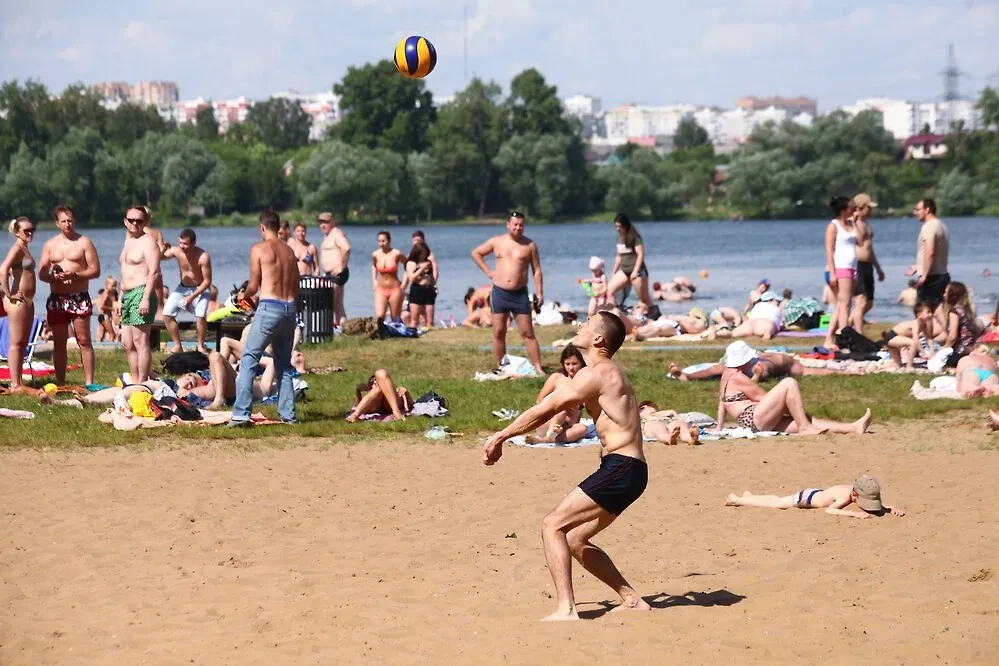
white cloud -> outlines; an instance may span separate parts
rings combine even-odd
[[[798,25],[791,23],[768,22],[770,23],[730,23],[712,26],[703,39],[703,48],[712,55],[733,56],[741,56],[771,52],[783,47],[798,37],[800,33]]]

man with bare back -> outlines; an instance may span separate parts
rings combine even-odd
[[[640,413],[633,389],[625,374],[611,359],[626,337],[624,325],[615,314],[597,311],[580,329],[572,343],[582,354],[586,364],[570,381],[564,382],[539,404],[530,408],[503,430],[491,437],[485,444],[483,460],[486,465],[494,465],[502,454],[502,443],[514,436],[534,431],[560,411],[583,404],[594,420],[594,426],[601,443],[600,468],[573,489],[543,521],[542,534],[546,562],[555,584],[558,606],[557,611],[543,621],[578,620],[572,584],[571,561],[574,557],[586,570],[613,589],[623,600],[616,610],[651,610],[649,606],[628,583],[605,552],[589,540],[609,526],[622,512],[642,495],[648,483],[648,467],[645,461]]]
[[[535,308],[539,308],[543,302],[543,281],[539,251],[536,243],[524,235],[525,218],[522,213],[512,212],[507,224],[507,234],[491,238],[472,251],[472,259],[493,283],[491,298],[494,356],[498,368],[506,352],[507,314],[514,317],[532,364],[539,373],[543,374],[539,344],[534,333],[530,301],[527,287],[529,266],[533,272],[536,295]],[[496,255],[496,270],[490,269],[483,258],[491,253]]]
[[[181,231],[178,245],[168,248],[162,255],[162,259],[176,259],[179,270],[179,284],[169,295],[163,309],[163,320],[173,342],[172,352],[182,351],[179,328],[176,319],[181,310],[191,312],[196,318],[198,351],[208,354],[205,344],[208,308],[210,297],[209,291],[212,280],[212,268],[210,254],[196,245],[196,234],[194,230],[187,228]]]
[[[858,332],[863,333],[864,316],[873,308],[875,288],[875,271],[878,281],[884,281],[885,275],[875,253],[873,245],[874,232],[868,219],[878,205],[866,192],[855,196],[853,200],[856,208],[854,223],[857,230],[856,238],[857,254],[857,273],[854,291],[854,306],[851,325]]]
[[[293,236],[287,240],[287,244],[293,251],[297,260],[299,272],[301,276],[310,276],[318,274],[319,270],[319,263],[318,254],[316,246],[306,240],[307,227],[305,223],[300,221],[295,224]]]
[[[100,276],[101,268],[96,248],[89,238],[76,232],[76,222],[74,209],[61,205],[55,208],[56,223],[60,234],[46,242],[42,250],[39,265],[39,279],[50,284],[50,295],[46,304],[48,325],[53,337],[53,360],[57,385],[64,386],[67,364],[67,342],[71,325],[80,350],[86,385],[94,384],[95,357],[91,339],[91,319],[93,307],[89,291],[89,281]]]
[[[230,427],[250,426],[250,421],[254,381],[264,349],[270,344],[278,386],[278,411],[283,422],[290,424],[297,423],[291,359],[297,322],[297,305],[299,290],[299,273],[295,253],[277,237],[280,221],[276,212],[268,210],[260,214],[260,232],[262,240],[250,248],[250,277],[244,293],[244,299],[259,298],[240,361]]]
[[[115,308],[120,309],[121,337],[127,356],[133,383],[142,383],[148,379],[151,365],[150,328],[154,321],[158,303],[156,285],[161,283],[161,249],[154,235],[146,233],[145,228],[149,220],[146,208],[141,206],[132,206],[126,212],[124,223],[127,233],[120,259],[122,295]]]
[[[349,278],[349,261],[351,250],[350,244],[344,232],[337,226],[332,213],[328,212],[321,212],[317,219],[324,238],[319,249],[319,274],[330,278],[333,283],[334,326],[339,326],[346,317],[343,303],[345,285]]]

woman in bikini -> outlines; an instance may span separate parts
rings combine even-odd
[[[372,276],[374,295],[375,316],[380,320],[384,319],[388,313],[393,321],[400,321],[404,297],[403,285],[398,276],[399,269],[405,267],[406,257],[400,250],[391,246],[391,234],[387,231],[380,231],[377,236],[378,248],[372,254]]]
[[[824,346],[832,350],[838,349],[835,343],[836,334],[849,324],[850,305],[852,301],[857,267],[857,231],[852,218],[855,208],[852,200],[842,196],[836,196],[829,203],[835,217],[828,225],[825,233],[826,281],[836,298],[836,309],[829,326]]]
[[[755,354],[747,345],[744,349],[738,348],[726,353],[725,363],[726,368],[721,377],[716,431],[722,430],[727,419],[734,420],[739,427],[749,428],[752,432],[774,431],[792,434],[813,435],[828,432],[848,434],[861,434],[867,431],[872,418],[870,409],[866,410],[864,416],[852,423],[844,423],[811,417],[805,411],[798,381],[792,378],[783,379],[768,392],[745,375],[745,368],[755,359]]]
[[[947,285],[944,292],[942,310],[943,318],[946,323],[946,335],[942,346],[950,347],[953,351],[945,363],[946,367],[954,368],[962,358],[972,351],[980,333],[980,329],[966,285],[962,282],[954,281]]]
[[[640,403],[639,408],[643,438],[648,441],[659,441],[669,445],[676,445],[678,440],[682,440],[688,444],[695,445],[699,443],[700,426],[687,423],[675,410],[660,410],[655,402],[646,400]]]
[[[579,423],[582,415],[583,404],[558,412],[546,424],[539,428],[537,435],[526,435],[525,440],[527,444],[546,443],[570,443],[578,441],[586,437],[591,427]],[[570,343],[563,350],[560,358],[561,372],[556,372],[549,376],[535,400],[537,405],[543,402],[549,395],[568,382],[586,365],[581,352]]]
[[[956,370],[958,392],[965,398],[982,397],[990,397],[999,395],[999,369],[995,360],[988,354],[976,350],[966,355],[958,362]]]
[[[7,355],[10,369],[10,392],[23,392],[28,391],[22,382],[22,361],[34,321],[34,299],[36,287],[35,261],[27,245],[34,239],[35,224],[28,217],[20,217],[10,222],[9,231],[15,240],[0,267],[0,302],[6,312],[9,322],[10,343]]]
[[[437,278],[434,273],[434,264],[431,260],[431,250],[425,243],[416,243],[411,250],[406,262],[406,275],[410,284],[409,297],[409,305],[410,327],[420,327],[422,319],[425,323],[425,328],[429,329],[434,327],[435,306],[437,294]]]

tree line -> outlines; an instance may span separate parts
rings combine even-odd
[[[343,220],[432,219],[482,216],[516,208],[539,220],[570,219],[603,211],[627,211],[635,217],[660,220],[729,216],[788,218],[823,215],[829,194],[867,191],[886,207],[905,208],[922,196],[936,196],[943,214],[999,213],[999,96],[987,88],[979,102],[988,130],[967,131],[959,126],[947,137],[948,153],[942,161],[907,160],[874,111],[851,117],[839,111],[820,117],[809,127],[788,123],[760,125],[735,154],[716,155],[705,130],[690,118],[680,124],[668,156],[632,144],[619,148],[600,167],[590,161],[576,121],[566,116],[556,89],[534,68],[517,74],[506,93],[495,83],[474,79],[448,104],[436,105],[424,82],[401,78],[390,61],[350,68],[333,89],[341,98],[342,118],[320,142],[309,142],[311,118],[293,101],[275,98],[252,105],[245,121],[231,125],[222,137],[211,109],[199,110],[195,123],[178,126],[161,118],[155,109],[127,103],[107,110],[99,97],[77,84],[54,97],[37,81],[9,81],[0,86],[0,218],[24,215],[47,220],[56,202],[72,205],[84,223],[113,223],[130,203],[145,203],[161,218],[185,218],[193,207],[202,207],[207,215],[252,214],[264,208],[332,210]]]

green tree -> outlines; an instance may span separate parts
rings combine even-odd
[[[103,132],[107,142],[117,148],[128,149],[137,141],[150,132],[163,134],[173,129],[154,107],[144,107],[131,103],[123,103],[106,115]]]
[[[794,184],[792,177],[794,166],[793,160],[787,152],[779,149],[747,153],[737,156],[730,164],[727,175],[726,184],[729,202],[748,217],[758,216],[766,218],[779,218],[793,214],[796,208],[796,200],[792,199]]]
[[[94,213],[93,205],[98,187],[94,178],[98,154],[104,147],[103,139],[97,130],[89,127],[83,129],[72,127],[63,139],[51,145],[48,151],[46,165],[49,178],[48,186],[54,197],[75,208],[80,221],[90,221]]]
[[[210,105],[199,109],[196,114],[194,126],[196,138],[205,143],[211,143],[217,141],[219,137],[219,124],[215,116],[213,107]]]
[[[307,144],[311,127],[311,118],[302,108],[298,102],[282,98],[272,98],[266,101],[258,102],[251,106],[247,116],[246,123],[254,125],[258,129],[260,140],[265,144],[278,151],[292,150]]]
[[[49,219],[53,206],[57,204],[49,186],[49,176],[46,164],[43,160],[33,155],[26,142],[22,142],[16,153],[12,156],[9,167],[0,185],[0,213],[3,219],[10,219],[17,216],[26,215],[37,221]]]
[[[983,91],[977,105],[978,109],[980,110],[984,127],[995,131],[999,126],[999,93],[991,87],[987,87]]]
[[[45,86],[30,79],[22,87],[17,80],[5,82],[0,89],[0,145],[0,166],[8,166],[15,151],[19,151],[22,143],[26,145],[30,155],[43,155],[50,139],[47,130],[45,119],[53,115],[51,109],[53,103]]]
[[[938,191],[938,195],[941,214],[953,216],[968,215],[974,213],[977,207],[974,197],[974,183],[969,175],[958,169],[952,169],[940,179]]]
[[[333,90],[340,98],[341,121],[331,129],[330,136],[352,145],[358,145],[370,148],[383,147],[405,155],[425,150],[428,144],[428,133],[436,118],[432,95],[426,88],[424,81],[408,79],[399,75],[391,61],[383,60],[375,64],[368,64],[362,67],[351,66],[341,82],[334,85]]]
[[[573,128],[564,114],[564,109],[558,96],[556,86],[548,85],[542,74],[532,67],[516,75],[511,82],[510,93],[506,102],[507,120],[509,128],[514,134],[570,134]]]
[[[352,211],[365,212],[377,216],[386,215],[399,196],[399,184],[404,166],[404,158],[386,149],[370,149],[363,146],[352,146],[340,141],[327,141],[320,145],[297,170],[299,194],[305,207],[314,210],[326,209],[336,212],[341,220],[346,220]]]
[[[456,210],[466,210],[474,205],[480,218],[484,216],[491,197],[495,197],[494,186],[497,176],[497,170],[493,163],[502,142],[502,114],[500,105],[501,89],[495,82],[485,83],[475,77],[465,89],[458,94],[454,101],[439,109],[437,120],[430,132],[430,153],[436,166],[442,171],[441,186],[458,190],[470,196],[461,196],[455,191],[449,192],[443,201],[450,201]]]
[[[515,135],[506,141],[500,149],[494,161],[501,174],[500,182],[510,194],[516,206],[541,219],[550,220],[570,209],[574,190],[574,173],[569,155],[573,142],[573,136],[553,134],[540,135],[528,133]]]
[[[688,150],[710,145],[708,132],[693,118],[685,118],[678,124],[673,137],[673,145],[676,150]]]

